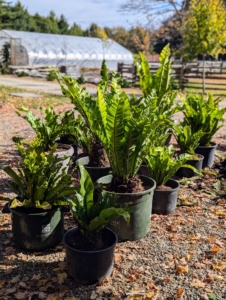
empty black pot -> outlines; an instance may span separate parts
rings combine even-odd
[[[169,186],[173,189],[167,190],[154,190],[153,200],[152,209],[152,214],[157,214],[166,215],[170,214],[175,211],[177,202],[178,191],[180,186],[178,181],[171,179],[165,183],[165,186]]]
[[[114,257],[114,250],[117,243],[118,239],[116,235],[113,231],[108,228],[104,228],[104,234],[108,235],[108,239],[110,237],[112,241],[112,245],[106,249],[94,251],[84,251],[78,250],[70,246],[68,242],[74,235],[78,234],[78,228],[76,227],[66,232],[64,236],[64,244],[66,249],[67,271],[70,276],[77,282],[81,284],[93,284],[97,282],[101,281],[106,277],[110,277],[113,269]]]

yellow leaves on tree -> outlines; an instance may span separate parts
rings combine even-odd
[[[223,53],[224,51],[222,47],[226,42],[226,29],[225,25],[226,15],[226,11],[222,0],[191,0],[191,5],[182,30],[183,41],[184,51],[184,56],[189,58],[193,58],[197,56],[197,54],[208,54],[217,57],[219,53]]]

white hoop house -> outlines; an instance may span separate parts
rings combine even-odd
[[[76,65],[80,67],[100,68],[103,59],[106,60],[108,68],[116,71],[118,62],[133,63],[133,58],[132,53],[124,47],[112,40],[104,41],[98,38],[74,36],[28,32],[27,32],[8,30],[0,30],[0,43],[9,42],[11,46],[11,65],[46,65],[59,66]]]

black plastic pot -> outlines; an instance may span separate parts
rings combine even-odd
[[[84,166],[84,167],[88,172],[93,182],[95,182],[100,178],[104,176],[108,175],[111,170],[111,167],[93,167],[87,166],[89,162],[89,157],[87,156],[85,157],[80,158],[75,162],[78,164],[80,164]]]
[[[166,215],[170,214],[175,211],[177,202],[178,191],[180,186],[178,182],[176,180],[170,179],[165,185],[170,187],[173,189],[169,190],[154,190],[153,201],[152,210],[152,214],[157,214]]]
[[[194,172],[193,170],[186,167],[183,167],[179,168],[175,175],[179,177],[185,177],[190,178],[194,176],[198,176],[198,173]],[[191,159],[186,161],[186,164],[188,164],[194,167],[199,171],[202,169],[203,159],[204,161],[204,156],[203,156],[199,154],[197,158],[199,158],[199,160]]]
[[[81,284],[93,284],[102,280],[107,277],[110,277],[112,272],[114,260],[114,250],[117,243],[118,239],[115,233],[111,230],[107,228],[104,229],[104,234],[107,234],[112,240],[112,245],[105,249],[97,251],[84,251],[78,250],[70,246],[68,242],[74,235],[78,234],[78,228],[73,228],[65,233],[64,238],[64,244],[66,249],[67,271],[70,276],[72,276],[75,281]]]
[[[142,182],[146,186],[150,186],[150,188],[144,191],[137,193],[116,193],[119,197],[117,200],[116,204],[118,207],[124,205],[130,206],[134,207],[134,211],[130,215],[131,217],[128,225],[122,216],[113,221],[111,223],[109,227],[115,232],[120,240],[137,240],[143,238],[148,232],[150,228],[150,214],[152,210],[152,204],[153,192],[156,185],[154,180],[146,176],[138,175]],[[97,180],[98,183],[106,184],[110,183],[112,179],[112,175],[108,175]]]
[[[67,172],[69,168],[69,164],[71,156],[73,155],[74,151],[73,147],[71,145],[61,144],[58,143],[58,148],[66,149],[64,151],[54,152],[54,156],[58,157],[57,158],[57,164],[61,163],[62,165],[61,169],[59,171],[59,175],[63,168],[66,168],[66,172]]]
[[[62,241],[64,232],[64,225],[63,208],[57,207],[50,210],[45,211],[41,209],[29,208],[25,208],[19,207],[21,208],[8,208],[12,214],[11,216],[12,220],[12,230],[14,242],[16,246],[25,250],[30,251],[42,251],[48,248],[53,247],[57,245]]]
[[[148,168],[146,164],[142,164],[139,169],[138,172],[138,174],[148,177],[150,177],[149,174]]]
[[[64,136],[62,137],[58,140],[56,140],[56,143],[60,144],[64,144],[69,145],[73,147],[74,151],[72,156],[74,157],[75,161],[77,160],[78,156],[78,146],[73,143],[69,138],[69,136]]]
[[[214,160],[215,151],[217,146],[217,144],[213,142],[209,143],[212,145],[208,146],[198,146],[195,150],[195,152],[204,156],[203,164],[202,166],[203,168],[208,167],[212,167]]]

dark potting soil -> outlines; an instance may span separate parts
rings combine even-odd
[[[163,191],[172,190],[172,187],[164,185],[159,185],[161,186],[157,186],[155,190],[162,190]]]
[[[142,185],[142,182],[138,176],[133,177],[135,178],[131,178],[126,181],[122,182],[121,178],[117,177],[113,177],[113,178],[110,184],[108,184],[106,190],[111,192],[122,193],[136,193],[141,192],[150,188],[152,187],[150,186],[148,186]]]
[[[78,231],[77,230],[76,234],[71,237],[67,241],[68,244],[73,248],[82,251],[96,251],[106,249],[113,245],[114,241],[113,237],[108,231],[102,230],[102,231],[98,233],[94,236],[92,240],[88,240],[85,236]]]
[[[90,160],[88,165],[86,166],[93,167],[110,167],[110,165],[106,152],[102,143],[93,143],[91,147],[91,152],[89,156]]]

